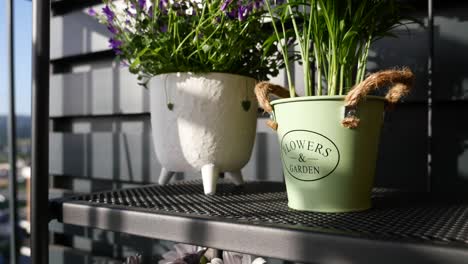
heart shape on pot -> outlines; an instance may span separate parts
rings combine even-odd
[[[248,112],[251,106],[251,101],[246,99],[247,100],[243,100],[241,104],[242,104],[242,109],[243,107],[244,111]]]

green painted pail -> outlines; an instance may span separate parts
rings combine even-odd
[[[355,110],[360,122],[357,128],[351,129],[343,127],[340,123],[348,111],[344,105],[344,96],[310,96],[275,100],[271,102],[274,118],[278,125],[278,133],[289,207],[298,210],[322,212],[345,212],[366,210],[371,207],[371,192],[373,185],[380,133],[383,122],[384,106],[385,99],[381,97],[370,96],[363,98]]]

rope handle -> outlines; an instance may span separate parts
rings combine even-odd
[[[359,103],[368,93],[381,87],[390,86],[390,88],[385,97],[387,104],[387,109],[392,108],[401,98],[409,93],[414,83],[415,78],[413,73],[409,68],[405,67],[401,69],[384,70],[369,75],[366,79],[357,85],[349,92],[345,98],[345,106],[349,109],[355,109]],[[342,125],[347,128],[357,128],[361,120],[356,115],[356,111],[349,111],[347,116],[342,121]]]
[[[288,90],[279,85],[274,84],[264,81],[263,81],[256,84],[255,89],[255,93],[260,106],[264,111],[268,113],[273,114],[273,109],[270,103],[270,94],[273,94],[281,98],[288,98],[290,95]],[[271,119],[267,121],[267,125],[271,128],[276,131],[278,128],[278,123]]]
[[[355,110],[348,111],[347,115],[341,122],[344,127],[349,128],[357,128],[361,120],[356,115],[355,109],[359,103],[368,93],[381,87],[391,86],[385,97],[387,104],[387,108],[390,108],[404,96],[408,94],[412,87],[414,82],[414,74],[409,68],[405,67],[401,69],[384,70],[369,75],[366,79],[357,85],[349,92],[345,98],[345,104],[346,108]],[[270,94],[273,94],[281,98],[289,98],[290,95],[288,90],[279,85],[272,84],[263,80],[255,86],[255,93],[260,106],[267,113],[273,114],[273,109],[270,103]],[[278,123],[271,119],[267,121],[267,125],[276,131],[278,128]]]

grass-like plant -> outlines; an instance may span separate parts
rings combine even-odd
[[[196,73],[219,72],[236,74],[253,77],[259,80],[267,80],[269,76],[276,76],[282,63],[280,56],[275,47],[264,48],[263,41],[271,35],[262,22],[262,16],[266,13],[262,0],[150,0],[125,0],[120,2],[109,0],[103,0],[105,6],[100,13],[91,9],[89,13],[98,17],[100,22],[106,25],[112,34],[109,44],[114,50],[119,58],[128,64],[130,71],[143,77],[151,77],[159,74],[177,72],[192,72]]]
[[[273,21],[274,37],[286,61],[286,72],[289,84],[290,97],[295,97],[296,93],[292,81],[292,71],[288,66],[291,61],[287,61],[290,48],[284,40],[293,36],[299,49],[299,61],[303,67],[305,96],[320,95],[344,95],[353,87],[364,80],[369,50],[372,43],[385,36],[393,36],[391,30],[398,26],[403,25],[406,18],[402,15],[404,7],[395,0],[286,0],[283,4],[274,6],[267,1],[265,3],[269,15]],[[314,67],[315,75],[311,74]]]

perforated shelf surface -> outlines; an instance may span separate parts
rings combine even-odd
[[[379,263],[394,262],[397,255],[399,262],[415,263],[421,261],[425,263],[457,262],[463,258],[468,264],[468,202],[459,199],[440,197],[423,193],[411,193],[380,189],[373,191],[373,208],[364,212],[346,213],[317,213],[296,211],[288,208],[286,194],[282,183],[256,182],[239,187],[226,183],[218,184],[217,196],[204,196],[201,183],[196,181],[164,186],[148,186],[130,189],[96,193],[72,198],[61,202],[59,219],[65,223],[106,229],[150,237],[202,245],[302,262],[329,262],[336,258],[361,263],[379,261]]]

